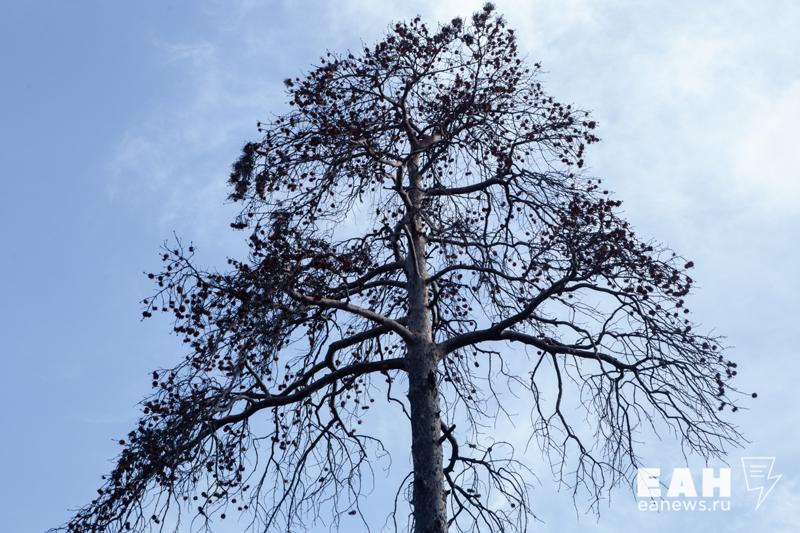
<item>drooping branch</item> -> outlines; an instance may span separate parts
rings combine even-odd
[[[190,513],[197,528],[205,529],[234,511],[250,516],[252,529],[305,530],[318,519],[335,528],[346,517],[361,514],[369,465],[385,452],[378,434],[369,434],[366,414],[384,399],[383,417],[402,412],[412,425],[412,443],[427,445],[426,479],[412,472],[401,487],[418,519],[426,511],[409,495],[425,493],[442,519],[436,527],[456,531],[525,531],[532,512],[528,495],[533,473],[515,457],[513,445],[494,435],[500,418],[515,419],[502,386],[531,406],[531,424],[518,427],[549,455],[555,477],[575,490],[585,489],[594,509],[607,489],[627,479],[638,460],[638,436],[647,428],[670,427],[687,451],[718,456],[741,437],[722,412],[739,410],[741,395],[731,384],[738,367],[725,356],[720,337],[700,332],[687,309],[692,264],[659,244],[640,239],[618,213],[621,203],[596,179],[583,175],[585,150],[598,140],[590,114],[547,95],[539,78],[539,68],[519,58],[515,34],[489,3],[467,21],[457,18],[434,29],[417,19],[396,23],[377,44],[343,54],[327,53],[309,73],[285,81],[291,110],[258,127],[264,137],[245,145],[230,174],[231,198],[242,210],[230,226],[246,232],[249,252],[222,271],[203,269],[180,240],[164,249],[162,272],[150,274],[157,292],[145,301],[144,317],[168,312],[188,355],[177,366],[152,373],[154,393],[143,402],[140,424],[121,441],[122,451],[99,493],[65,528],[72,532],[149,530]]]

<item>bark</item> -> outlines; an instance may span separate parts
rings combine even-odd
[[[418,156],[414,156],[408,162],[409,189],[408,194],[411,205],[410,218],[408,222],[408,254],[406,258],[406,271],[408,283],[409,320],[408,324],[416,339],[408,347],[407,365],[412,436],[413,482],[413,512],[415,533],[445,533],[447,529],[447,517],[444,494],[444,483],[441,435],[441,417],[437,377],[438,354],[433,341],[426,282],[427,274],[426,239],[419,213],[423,200],[421,179],[417,170]]]
[[[436,371],[437,357],[431,345],[426,344],[415,347],[410,351],[408,372],[409,380],[409,395],[412,436],[412,453],[414,473],[413,480],[413,513],[416,533],[444,533],[447,529],[447,517],[444,499],[444,484],[439,395],[436,379]]]

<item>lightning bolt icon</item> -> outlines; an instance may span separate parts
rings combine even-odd
[[[775,457],[741,457],[742,466],[744,471],[747,491],[758,491],[758,497],[755,509],[758,510],[782,476],[781,474],[772,474],[772,470],[775,462]]]

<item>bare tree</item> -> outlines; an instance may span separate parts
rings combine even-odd
[[[533,477],[511,445],[493,438],[491,428],[513,394],[533,408],[524,432],[545,451],[559,480],[596,501],[613,485],[629,479],[638,460],[636,442],[645,429],[669,429],[686,451],[714,457],[741,438],[733,425],[719,416],[726,407],[736,412],[740,394],[728,384],[737,366],[722,356],[719,339],[696,331],[683,301],[692,288],[691,263],[656,243],[640,241],[617,213],[620,203],[583,171],[585,148],[598,140],[589,114],[546,95],[537,77],[538,67],[520,59],[514,33],[488,4],[468,21],[456,19],[432,31],[419,18],[394,25],[379,44],[342,55],[328,53],[307,76],[285,80],[292,110],[259,127],[264,138],[245,145],[230,177],[231,199],[242,206],[233,227],[248,233],[250,253],[221,272],[200,269],[192,247],[178,242],[165,248],[156,296],[145,300],[145,317],[156,311],[171,313],[189,354],[177,367],[152,373],[154,392],[144,403],[140,424],[121,442],[122,452],[95,500],[78,512],[65,529],[76,532],[148,530],[189,515],[194,528],[207,528],[230,513],[244,513],[254,530],[302,531],[329,510],[333,522],[362,513],[364,477],[384,446],[361,422],[380,399],[380,417],[395,409],[410,420],[412,471],[398,490],[396,501],[409,500],[409,520],[398,516],[397,502],[389,525],[419,532],[525,530],[532,515],[528,493]]]

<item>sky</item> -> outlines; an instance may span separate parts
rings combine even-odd
[[[151,293],[143,272],[157,268],[159,245],[174,234],[200,243],[205,263],[222,266],[225,256],[242,250],[241,236],[228,231],[233,208],[225,203],[227,173],[243,142],[256,138],[256,122],[285,110],[282,79],[300,74],[327,49],[342,50],[378,39],[391,21],[420,15],[433,22],[469,15],[481,2],[448,0],[438,2],[355,0],[331,2],[248,0],[191,2],[23,1],[0,2],[0,224],[1,344],[0,522],[8,532],[38,532],[65,522],[71,509],[89,501],[118,449],[113,439],[127,432],[137,417],[137,403],[149,389],[149,371],[178,360],[184,353],[165,322],[141,322],[139,301]],[[629,488],[616,490],[597,515],[587,514],[542,471],[531,502],[540,520],[532,531],[613,532],[623,528],[691,533],[724,527],[728,531],[790,532],[800,523],[800,405],[796,393],[800,364],[797,349],[800,250],[795,244],[800,224],[800,155],[796,136],[800,117],[800,3],[792,1],[499,1],[495,3],[517,33],[526,56],[543,64],[545,87],[559,99],[593,111],[602,141],[588,152],[588,172],[602,178],[624,203],[624,214],[641,236],[655,238],[694,260],[699,288],[691,303],[696,317],[726,338],[740,370],[739,387],[760,395],[736,420],[750,443],[729,455],[734,487],[730,512],[640,512]],[[758,511],[754,510],[755,494],[744,489],[741,456],[775,456],[775,471],[783,476]],[[667,435],[646,444],[652,466],[672,467],[677,445]],[[391,493],[379,483],[374,498]]]

